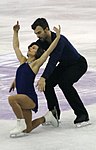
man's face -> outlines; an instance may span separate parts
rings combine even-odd
[[[34,32],[41,41],[47,40],[46,39],[47,37],[47,33],[48,29],[46,29],[48,28],[44,29],[40,26],[37,26],[35,30],[34,31]]]

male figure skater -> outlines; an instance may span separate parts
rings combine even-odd
[[[57,110],[58,114],[58,119],[60,119],[60,110],[56,94],[55,95],[54,87],[58,84],[63,93],[74,112],[76,116],[76,118],[74,121],[74,125],[75,123],[77,127],[78,126],[89,123],[89,117],[88,113],[81,100],[76,90],[73,85],[76,82],[84,75],[87,70],[87,63],[85,58],[80,54],[78,52],[74,47],[64,35],[62,35],[61,34],[60,39],[56,47],[52,53],[51,52],[50,57],[47,65],[40,79],[37,84],[39,92],[40,91],[44,91],[45,96],[47,101],[49,111],[50,110],[51,111],[54,107],[55,106]],[[38,40],[36,41],[42,48],[46,50],[50,45],[56,36],[56,34],[50,30],[49,25],[46,19],[44,18],[37,18],[31,26],[38,38]]]

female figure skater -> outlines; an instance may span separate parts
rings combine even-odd
[[[53,126],[57,127],[58,126],[58,122],[55,118],[51,111],[50,111],[43,117],[36,119],[32,121],[32,111],[38,112],[38,102],[37,95],[34,88],[34,81],[35,77],[38,72],[40,67],[46,60],[50,54],[54,49],[58,43],[58,42],[60,38],[60,25],[59,28],[54,27],[54,31],[56,32],[56,37],[48,49],[44,53],[44,50],[35,42],[28,46],[28,50],[27,54],[28,58],[27,58],[24,56],[19,48],[19,43],[18,32],[20,28],[19,22],[17,20],[17,24],[13,27],[14,34],[13,32],[13,47],[15,51],[17,57],[20,62],[20,65],[17,70],[16,75],[16,79],[15,79],[17,94],[8,97],[9,103],[11,106],[17,118],[17,124],[15,128],[10,132],[10,136],[13,135],[18,135],[21,133],[28,133],[32,131],[33,129],[37,127],[41,124],[45,122],[50,121],[51,122]]]

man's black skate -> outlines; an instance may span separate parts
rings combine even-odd
[[[90,123],[88,115],[82,115],[80,116],[76,116],[78,117],[74,120],[74,124],[77,126],[75,127],[81,127],[86,126],[91,124],[91,121]]]

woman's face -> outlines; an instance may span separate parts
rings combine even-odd
[[[28,50],[28,51],[27,55],[30,56],[35,56],[36,53],[39,47],[38,46],[34,44],[34,45],[31,46]]]

